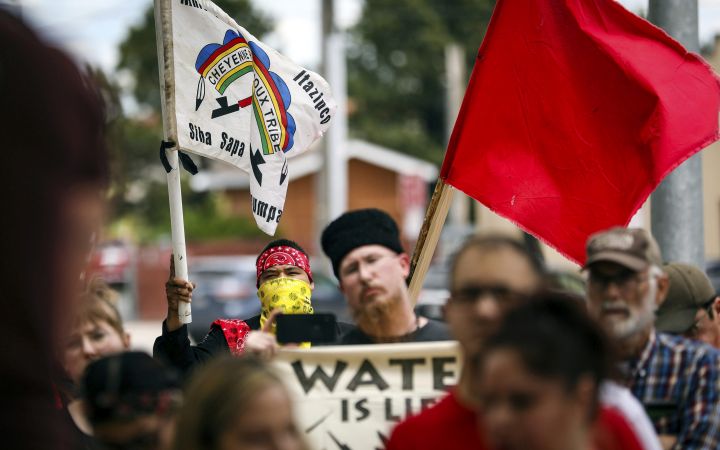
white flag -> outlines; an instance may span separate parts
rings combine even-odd
[[[168,116],[176,119],[177,142],[180,148],[196,154],[227,162],[246,171],[249,175],[252,210],[257,224],[264,232],[273,235],[282,215],[288,182],[288,164],[286,160],[304,151],[327,130],[336,108],[329,86],[322,77],[299,66],[258,40],[210,1],[194,0],[169,0],[173,52],[165,55],[166,87],[174,88]]]

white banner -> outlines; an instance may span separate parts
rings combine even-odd
[[[289,387],[295,400],[296,415],[299,423],[313,449],[372,450],[383,448],[392,428],[398,421],[432,404],[457,382],[461,361],[456,343],[451,341],[400,344],[320,347],[309,349],[282,349],[276,361],[276,366]]]
[[[177,131],[176,141],[181,149],[229,163],[249,173],[252,211],[259,228],[270,235],[274,233],[283,211],[288,181],[288,167],[286,159],[303,152],[327,130],[336,108],[328,83],[318,75],[295,64],[258,40],[210,1],[200,0],[166,0],[170,9],[171,27],[171,51],[164,52],[166,89],[175,89],[168,110],[176,121],[170,128]]]

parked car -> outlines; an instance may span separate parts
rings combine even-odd
[[[192,312],[192,321],[188,326],[188,330],[191,336],[196,342],[206,335],[213,321],[219,318],[237,318],[244,319],[260,314],[260,303],[256,294],[256,269],[254,256],[198,256],[190,258],[188,270],[190,280],[196,284],[196,288],[193,293]]]
[[[120,240],[112,240],[97,244],[90,257],[88,262],[87,271],[89,277],[98,276],[102,278],[110,285],[117,285],[126,284],[131,281],[132,261],[132,249],[128,244]]]
[[[232,318],[245,319],[261,314],[261,304],[257,297],[255,256],[198,256],[190,259],[189,278],[197,285],[193,295],[192,311],[193,321],[187,328],[191,336],[197,343],[206,335],[213,321],[219,318]],[[333,279],[321,273],[313,273],[315,288],[311,297],[315,312],[327,312],[335,314],[338,321],[350,322],[351,318],[344,298]]]
[[[93,250],[89,258],[85,272],[86,279],[89,280],[95,277],[100,277],[113,289],[119,294],[119,300],[116,306],[125,321],[131,320],[136,317],[137,310],[135,286],[136,264],[135,251],[131,244],[122,240],[109,240],[98,243]]]

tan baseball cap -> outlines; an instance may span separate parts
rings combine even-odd
[[[695,266],[681,263],[669,263],[662,268],[669,276],[669,286],[668,295],[657,311],[655,326],[658,331],[676,334],[682,334],[689,330],[694,324],[697,311],[716,296],[715,290],[706,274],[700,269]]]
[[[662,266],[662,261],[659,246],[653,237],[645,229],[635,228],[615,227],[608,230],[594,234],[588,240],[586,249],[587,257],[585,268],[597,262],[607,261],[616,263],[636,271],[641,271],[652,265]]]

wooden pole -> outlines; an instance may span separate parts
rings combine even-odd
[[[454,189],[443,180],[438,178],[431,200],[428,206],[426,214],[410,263],[409,286],[409,293],[412,303],[416,304],[419,294],[436,247],[452,201]]]
[[[164,141],[177,142],[177,132],[174,103],[174,87],[172,24],[172,14],[170,2],[166,0],[154,0],[154,5],[160,86]],[[175,273],[176,277],[187,280],[188,276],[181,189],[179,164],[177,148],[167,151],[167,158],[172,170],[167,173],[171,228]],[[179,302],[178,314],[181,322],[185,324],[192,321],[190,303]]]

